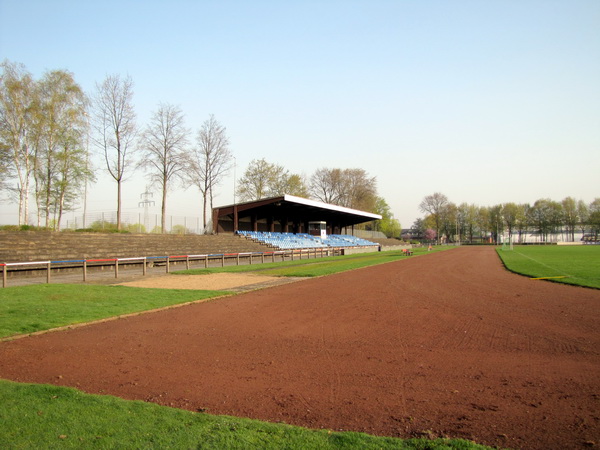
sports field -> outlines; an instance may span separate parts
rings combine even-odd
[[[72,386],[90,393],[110,394],[127,399],[138,399],[180,408],[335,430],[352,430],[387,436],[447,436],[469,439],[488,445],[517,448],[577,448],[596,444],[599,434],[600,334],[598,330],[600,291],[536,281],[505,271],[493,248],[458,249],[293,283],[179,308],[8,342],[0,343],[0,376],[11,380]]]
[[[556,246],[533,246],[514,246],[513,250],[498,249],[499,254],[507,268],[512,271],[532,278],[596,288],[600,289],[600,245]]]

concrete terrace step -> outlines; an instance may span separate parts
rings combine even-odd
[[[252,252],[269,251],[269,247],[255,243],[234,235],[149,235],[58,232],[0,232],[0,262],[21,262],[45,260],[91,259],[146,256],[171,256],[191,254]]]

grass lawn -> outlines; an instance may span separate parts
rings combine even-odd
[[[600,245],[562,246],[553,245],[549,246],[535,246],[514,246],[514,250],[503,250],[499,247],[497,251],[505,266],[511,271],[533,278],[544,278],[552,281],[600,289]]]
[[[328,430],[313,430],[282,424],[275,424],[226,416],[216,416],[164,407],[139,401],[128,401],[109,396],[88,395],[71,388],[43,385],[23,384],[0,380],[0,448],[157,448],[282,449],[486,449],[469,441],[440,439],[436,440],[417,439],[405,440],[386,437],[379,437],[353,432],[332,432]]]
[[[172,289],[150,289],[119,286],[113,286],[54,284],[43,284],[0,289],[0,337],[22,334],[127,314],[228,294],[222,291],[180,290]]]
[[[308,259],[271,263],[195,269],[179,271],[172,273],[189,275],[194,274],[198,275],[222,272],[256,272],[262,275],[298,277],[313,277],[326,275],[394,261],[450,249],[455,247],[434,247],[430,253],[426,248],[415,248],[413,256],[407,257],[400,251],[376,252],[341,256]]]

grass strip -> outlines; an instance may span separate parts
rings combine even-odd
[[[53,284],[0,288],[0,337],[5,337],[97,320],[127,314],[198,300],[206,299],[227,294],[223,291],[162,289],[154,289],[119,286]]]
[[[441,439],[434,440],[420,439],[403,440],[396,438],[371,436],[363,433],[314,430],[282,424],[275,424],[226,416],[216,416],[164,407],[139,401],[127,401],[113,397],[85,394],[75,389],[45,385],[23,384],[0,380],[0,448],[103,448],[195,448],[246,449],[250,448],[273,449],[348,449],[487,449],[470,441]]]
[[[600,246],[596,245],[566,246],[514,246],[514,250],[503,250],[499,247],[497,251],[506,268],[511,271],[535,279],[542,279],[553,282],[576,285],[586,287],[600,289]]]
[[[407,256],[401,251],[362,253],[344,256],[337,256],[307,259],[270,263],[195,269],[172,272],[176,274],[199,275],[227,272],[251,272],[271,276],[304,277],[313,277],[326,275],[399,260],[450,249],[455,247],[437,246],[430,251],[426,248],[419,248],[413,249],[413,256]]]

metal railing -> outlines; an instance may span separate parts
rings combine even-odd
[[[92,267],[97,268],[114,267],[114,277],[119,278],[119,268],[125,265],[141,265],[142,275],[147,275],[147,269],[150,264],[155,265],[164,264],[166,273],[170,272],[172,264],[185,263],[188,270],[192,263],[203,264],[205,269],[211,266],[223,267],[227,264],[231,265],[250,264],[257,263],[274,262],[307,258],[318,258],[343,255],[345,248],[316,248],[312,249],[298,249],[278,250],[262,252],[220,253],[193,255],[157,256],[70,260],[0,263],[2,274],[2,287],[8,287],[8,275],[26,271],[45,274],[46,283],[50,283],[52,278],[52,271],[68,270],[73,271],[82,269],[82,281],[86,282],[88,277],[88,269]]]

